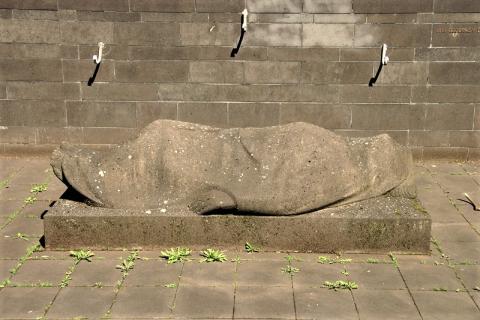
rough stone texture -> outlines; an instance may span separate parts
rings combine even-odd
[[[240,247],[247,241],[257,244],[265,250],[292,250],[320,252],[343,251],[384,252],[395,251],[417,253],[427,253],[429,249],[431,220],[427,214],[417,211],[415,201],[407,199],[386,197],[372,199],[335,208],[326,209],[302,215],[281,217],[246,215],[212,215],[202,216],[186,211],[178,211],[168,210],[165,214],[158,209],[153,209],[150,214],[138,209],[123,210],[94,207],[70,200],[59,200],[44,218],[46,244],[49,249],[89,248],[100,249],[131,248],[135,247],[152,248],[185,245],[197,247]]]
[[[387,134],[369,138],[344,138],[318,126],[300,122],[265,128],[222,129],[171,120],[157,120],[146,127],[135,140],[106,151],[94,151],[66,144],[53,153],[52,166],[57,177],[70,187],[97,205],[115,209],[136,208],[152,209],[161,208],[166,212],[186,206],[195,213],[205,213],[218,209],[233,209],[261,214],[286,215],[305,213],[331,205],[344,204],[379,196],[391,191],[414,195],[414,187],[410,192],[412,158],[410,152],[396,143]]]

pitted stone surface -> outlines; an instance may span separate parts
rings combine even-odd
[[[103,151],[94,151],[71,145],[65,144],[54,152],[52,162],[55,174],[69,186],[87,198],[92,204],[113,209],[143,209],[147,212],[156,208],[165,214],[171,210],[182,211],[187,209],[196,213],[205,213],[218,209],[231,209],[268,215],[289,215],[306,213],[329,206],[350,203],[382,195],[394,189],[404,195],[408,192],[412,162],[410,152],[395,142],[387,135],[364,138],[346,138],[315,125],[299,122],[264,128],[242,128],[224,129],[170,120],[158,120],[146,127],[135,140]]]

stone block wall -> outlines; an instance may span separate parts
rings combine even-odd
[[[417,158],[448,157],[462,160],[480,158],[480,1],[468,0],[54,0],[0,0],[0,152],[10,152],[50,150],[62,141],[96,145],[119,143],[130,138],[151,121],[162,118],[196,122],[222,127],[243,126],[266,126],[295,121],[307,121],[349,136],[364,136],[387,132],[398,141],[413,148]],[[239,40],[241,12],[246,7],[250,11],[248,28],[237,56],[229,56]],[[390,63],[384,67],[374,87],[367,86],[379,67],[380,45],[387,43]],[[99,40],[105,43],[104,60],[91,87],[88,83],[96,68],[91,57],[97,53]]]

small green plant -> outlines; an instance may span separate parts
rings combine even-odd
[[[438,288],[433,288],[433,291],[440,291],[445,292],[448,290],[446,288],[440,287],[436,287]]]
[[[413,204],[414,209],[415,209],[420,212],[424,214],[427,214],[428,212],[422,205],[420,202],[421,201],[415,200]]]
[[[90,262],[92,261],[91,259],[95,254],[89,250],[85,250],[81,249],[81,250],[70,251],[70,256],[74,257],[74,258],[77,264],[78,263],[83,260]]]
[[[167,264],[172,264],[177,262],[181,262],[187,260],[191,253],[191,249],[184,247],[179,247],[175,248],[169,248],[171,249],[165,251],[161,251],[161,253],[160,257],[167,259]]]
[[[74,266],[69,267],[59,285],[62,288],[64,288],[68,286],[70,281],[72,280],[71,275],[73,272],[75,268],[76,264],[72,265]]]
[[[345,268],[341,273],[346,276],[350,275],[349,274],[349,273]]]
[[[135,264],[135,260],[138,259],[138,251],[132,251],[126,259],[123,260],[121,264],[116,266],[116,268],[122,270],[120,271],[124,274],[124,278],[128,273],[129,271],[133,269]]]
[[[49,282],[40,282],[36,285],[39,287],[53,287],[53,284]]]
[[[5,180],[1,180],[0,183],[0,190],[7,187],[9,183],[9,179],[3,179]]]
[[[203,251],[202,251],[200,255],[204,257],[201,261],[202,262],[223,262],[227,260],[227,258],[224,253],[225,252],[215,249],[213,249],[209,248]]]
[[[299,272],[301,270],[298,268],[296,268],[290,265],[288,265],[280,270],[282,271],[282,272],[293,276],[294,274]]]
[[[294,261],[302,261],[301,259],[291,255],[288,255],[284,257],[287,261],[288,263],[292,263]]]
[[[177,286],[177,284],[175,283],[168,283],[170,284],[165,284],[164,287],[169,288],[176,288]]]
[[[11,280],[9,279],[4,279],[4,280],[0,282],[0,288],[3,288],[7,286],[11,283]]]
[[[346,289],[350,290],[354,289],[358,289],[358,285],[355,282],[351,281],[338,280],[334,282],[326,281],[324,283],[324,287],[328,287],[327,288],[336,290],[341,289]]]
[[[259,248],[255,247],[255,246],[248,242],[246,242],[244,247],[246,252],[249,253],[259,252]]]
[[[341,258],[338,256],[334,258],[327,257],[323,256],[319,256],[317,262],[321,264],[333,264],[337,263],[342,264],[351,263],[352,261],[352,259],[346,258]]]
[[[391,252],[388,254],[390,258],[391,259],[394,266],[397,267],[398,267],[398,260],[396,256]]]
[[[28,204],[33,204],[36,200],[37,202],[37,199],[35,195],[31,195],[29,196],[24,200],[25,204],[30,205]]]
[[[368,258],[366,262],[372,264],[377,264],[381,262],[377,259],[373,258]]]
[[[29,240],[28,236],[26,234],[18,232],[15,236],[16,238],[27,241]]]
[[[37,184],[33,185],[31,190],[29,191],[32,193],[38,193],[42,192],[47,191],[48,187],[47,183],[42,183],[44,184]]]
[[[93,287],[98,288],[102,288],[103,287],[103,283],[101,282],[95,282],[93,285]]]

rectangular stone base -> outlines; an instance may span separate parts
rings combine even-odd
[[[217,247],[221,248],[242,247],[247,240],[266,251],[280,250],[306,252],[386,252],[429,253],[431,225],[431,219],[416,200],[388,197],[380,197],[356,203],[295,216],[275,216],[241,215],[197,215],[191,212],[181,212],[163,213],[158,210],[132,210],[100,208],[69,200],[60,199],[44,217],[44,223],[46,246],[50,249],[65,249],[84,248],[102,250],[127,248],[162,249],[175,246],[187,246],[195,248]]]

